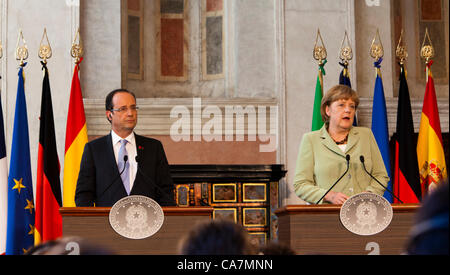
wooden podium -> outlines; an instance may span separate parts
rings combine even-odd
[[[336,205],[291,205],[283,207],[275,211],[278,218],[278,236],[279,242],[288,245],[298,254],[323,254],[327,255],[344,254],[366,254],[373,253],[397,255],[401,254],[404,250],[410,229],[413,224],[416,211],[420,205],[414,204],[393,204],[393,216],[392,221],[388,227],[383,231],[377,234],[370,236],[359,236],[347,230],[342,224],[340,220],[340,206]]]
[[[109,213],[110,207],[80,207],[68,208],[62,207],[60,211],[63,221],[63,236],[78,236],[104,247],[108,248],[118,254],[135,254],[176,255],[179,241],[181,237],[185,234],[199,222],[211,219],[213,207],[191,207],[187,208],[179,207],[162,207],[164,214],[164,222],[160,230],[152,236],[146,239],[136,240],[125,238],[115,232],[109,222]]]

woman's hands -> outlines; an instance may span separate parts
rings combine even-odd
[[[333,204],[343,204],[349,197],[343,193],[330,191],[324,198],[324,200],[329,202]]]

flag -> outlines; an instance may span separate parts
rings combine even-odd
[[[24,87],[24,70],[26,63],[20,67],[15,112],[11,152],[10,165],[8,180],[8,207],[6,255],[12,255],[22,254],[34,245],[35,214],[30,160],[29,137],[26,102]]]
[[[349,74],[348,69],[348,65],[347,63],[343,63],[339,62],[339,63],[343,68],[340,74],[339,79],[339,84],[342,85],[346,85],[350,87],[351,87],[350,75]]]
[[[339,62],[339,63],[343,68],[340,74],[339,79],[339,84],[341,85],[345,85],[351,87],[351,83],[350,76],[348,69],[348,63],[346,62],[343,63]],[[357,126],[357,122],[358,118],[357,119],[357,115],[355,112],[355,117],[353,122],[353,126]]]
[[[7,213],[7,205],[8,183],[7,185],[8,180],[7,167],[6,150],[4,129],[3,112],[2,108],[1,97],[0,98],[0,254],[4,254],[6,250],[6,235]]]
[[[417,156],[415,149],[416,145],[413,138],[414,134],[414,130],[409,91],[404,67],[401,63],[400,74],[400,82],[398,102],[395,147],[395,164],[393,181],[394,193],[403,203],[419,203],[421,200],[421,193]],[[394,202],[399,202],[396,198]]]
[[[58,210],[62,206],[60,176],[60,166],[57,153],[53,112],[51,94],[48,70],[45,63],[41,62],[43,66],[44,74],[42,90],[38,153],[37,173],[36,186],[36,203],[35,226],[36,230],[35,235],[35,244],[55,239],[62,236],[62,218]]]
[[[447,178],[447,173],[440,123],[439,114],[436,97],[433,77],[431,71],[432,60],[427,65],[427,82],[420,124],[417,146],[417,153],[418,165],[420,176],[420,181],[422,193],[424,197],[428,192],[437,187],[440,181]]]
[[[319,70],[316,83],[314,102],[313,108],[312,127],[312,131],[318,130],[321,129],[324,123],[322,119],[321,113],[320,108],[321,110],[321,103],[323,95],[323,75],[325,75],[324,65],[325,65],[327,61],[325,58],[324,62],[319,64]]]
[[[375,83],[373,102],[372,119],[372,126],[371,128],[382,156],[385,167],[387,171],[388,176],[390,177],[390,166],[389,143],[389,137],[387,115],[383,84],[382,81],[380,68],[381,66],[382,58],[380,58],[373,64],[376,68],[377,73]],[[392,195],[386,190],[383,196],[392,204],[393,200]],[[392,185],[390,180],[387,186],[388,189],[392,191]]]
[[[82,59],[75,66],[72,81],[66,130],[64,166],[63,187],[63,205],[66,207],[75,207],[75,201],[74,199],[79,170],[84,147],[88,140],[86,122],[82,95],[79,78],[79,64],[81,63]]]

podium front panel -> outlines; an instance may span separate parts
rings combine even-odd
[[[363,236],[357,235],[347,230],[341,223],[339,214],[340,206],[314,205],[294,205],[285,207],[276,211],[278,218],[279,225],[278,232],[280,242],[289,245],[298,254],[313,254],[338,255],[379,254],[398,255],[403,253],[418,205],[393,205],[394,214],[392,221],[388,227],[383,231],[377,234],[370,236]]]
[[[144,239],[136,240],[123,237],[114,231],[109,222],[109,208],[94,208],[61,208],[60,211],[63,217],[63,236],[67,237],[72,236],[76,236],[81,237],[95,244],[109,249],[118,254],[142,254],[165,255],[176,255],[180,239],[184,235],[199,222],[210,220],[212,213],[212,208],[208,207],[194,207],[190,208],[172,207],[163,207],[165,215],[163,224],[160,230],[152,236]]]

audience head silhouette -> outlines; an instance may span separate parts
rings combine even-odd
[[[206,223],[202,223],[193,228],[181,241],[180,248],[180,254],[187,255],[247,255],[254,254],[255,250],[250,241],[249,235],[241,225],[225,220],[213,220]]]

